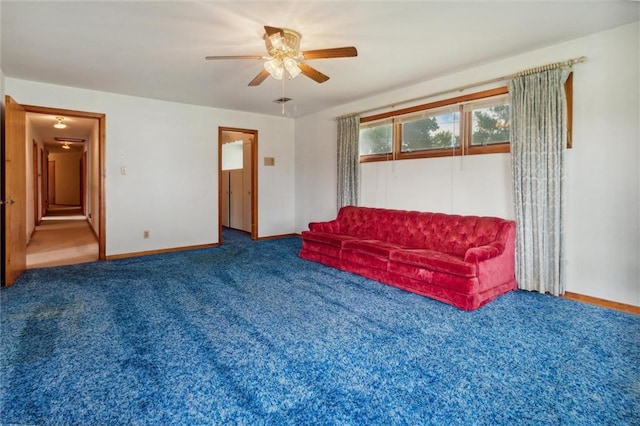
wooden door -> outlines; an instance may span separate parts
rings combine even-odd
[[[4,274],[3,279],[4,285],[8,286],[13,284],[26,268],[26,128],[26,113],[23,107],[10,97],[5,96],[5,137],[4,192],[5,196],[3,206],[5,213],[5,221],[3,233],[5,240]]]

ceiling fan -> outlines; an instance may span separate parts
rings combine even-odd
[[[357,56],[357,49],[353,47],[343,47],[302,51],[300,49],[300,40],[302,36],[299,32],[290,29],[265,26],[264,40],[268,56],[252,55],[226,56],[206,56],[205,60],[251,59],[264,60],[264,69],[250,82],[248,86],[256,86],[260,84],[270,75],[277,80],[281,80],[286,72],[291,80],[301,73],[319,83],[327,81],[329,77],[302,61],[307,60],[331,58],[352,57]]]

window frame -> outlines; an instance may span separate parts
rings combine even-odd
[[[506,143],[480,147],[470,147],[466,133],[471,130],[470,120],[464,115],[471,114],[463,112],[463,104],[476,100],[508,94],[507,86],[497,88],[441,100],[365,117],[361,117],[360,124],[376,121],[381,121],[389,118],[393,119],[392,134],[392,153],[386,154],[360,155],[360,163],[370,162],[409,159],[455,156],[462,155],[472,155],[482,153],[509,152],[510,144]],[[451,106],[458,104],[460,116],[460,145],[445,149],[436,149],[406,152],[402,152],[401,148],[402,138],[402,122],[398,118],[414,113]]]
[[[370,122],[379,122],[379,125],[382,126],[391,125],[391,152],[380,153],[376,154],[358,154],[362,157],[370,157],[374,156],[381,157],[388,157],[393,155],[394,147],[394,125],[393,118],[383,118],[385,119],[369,121]],[[360,129],[362,129],[362,123],[364,122],[360,121]],[[358,150],[360,150],[360,141],[358,145]]]
[[[391,119],[392,123],[392,152],[383,154],[368,154],[359,156],[360,163],[409,159],[430,158],[451,156],[510,153],[510,141],[502,143],[497,143],[480,146],[471,146],[472,119],[471,115],[473,111],[464,112],[464,104],[471,104],[475,101],[492,97],[508,95],[508,86],[503,86],[496,88],[450,98],[364,117],[360,118],[360,124]],[[437,109],[458,104],[460,116],[460,146],[444,149],[435,149],[406,152],[402,152],[402,116],[429,110]],[[570,73],[564,85],[567,104],[567,148],[572,149],[573,73]]]

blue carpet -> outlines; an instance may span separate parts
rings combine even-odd
[[[243,234],[227,232],[222,247],[122,260],[27,271],[15,285],[1,290],[0,423],[104,425],[125,424],[446,424],[574,424],[579,425],[640,424],[640,317],[530,292],[511,292],[475,312],[468,312],[382,284],[298,258],[299,237],[253,242]]]

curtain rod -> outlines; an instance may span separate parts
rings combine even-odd
[[[585,55],[580,57],[532,68],[515,73],[496,78],[461,86],[455,88],[434,93],[427,95],[401,101],[361,111],[357,113],[348,114],[344,116],[356,115],[388,108],[392,108],[403,104],[410,103],[450,93],[454,92],[482,86],[487,84],[499,82],[511,79],[517,77],[524,76],[536,73],[567,66],[570,67],[575,64],[584,62],[588,59]]]

